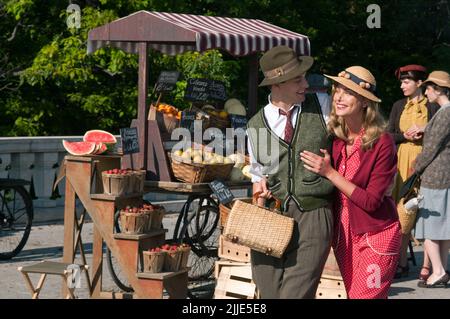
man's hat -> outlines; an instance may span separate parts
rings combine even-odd
[[[376,82],[375,78],[370,71],[360,66],[352,66],[347,68],[336,76],[325,75],[325,76],[346,87],[360,95],[372,101],[380,103],[382,101],[375,95],[376,91]]]
[[[265,78],[258,86],[265,86],[277,84],[290,80],[305,74],[308,69],[313,65],[313,58],[309,56],[297,56],[294,50],[286,46],[276,46],[265,53],[260,60],[260,66]]]
[[[429,75],[427,79],[420,85],[422,86],[426,86],[427,82],[431,82],[439,86],[443,87],[450,88],[450,74],[444,71],[434,71],[429,74]]]

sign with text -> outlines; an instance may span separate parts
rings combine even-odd
[[[220,81],[216,81],[208,79],[188,79],[185,94],[185,99],[198,102],[205,102],[211,100],[220,100],[224,101],[227,99],[225,85]]]
[[[210,181],[209,186],[213,192],[217,197],[220,203],[225,204],[230,203],[234,198],[234,197],[230,190],[222,181],[218,180],[215,180],[211,182]]]
[[[247,127],[247,119],[245,116],[234,114],[229,114],[231,124],[234,129],[241,128],[245,130]]]
[[[139,145],[138,132],[136,127],[132,127],[134,128],[124,128],[120,129],[120,131],[122,147],[123,154],[127,154],[138,153],[139,151]]]
[[[188,129],[192,134],[194,131],[194,125],[197,115],[198,114],[194,111],[183,111],[181,115],[180,127],[181,127]]]
[[[155,91],[159,93],[162,92],[168,92],[173,90],[176,86],[180,73],[181,72],[175,71],[162,71],[159,76],[157,82],[156,81]]]

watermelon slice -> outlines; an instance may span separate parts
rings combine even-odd
[[[64,140],[63,141],[63,145],[64,147],[70,154],[78,156],[83,155],[88,155],[93,153],[96,147],[96,143],[92,142],[71,142]]]
[[[100,142],[106,144],[115,144],[117,141],[115,137],[115,136],[108,132],[101,130],[89,130],[91,131],[87,131],[83,137],[83,141],[88,142],[96,142],[96,143]]]
[[[97,145],[98,149],[96,150],[95,154],[103,154],[106,150],[107,152],[108,148],[107,145],[101,142],[97,143]]]

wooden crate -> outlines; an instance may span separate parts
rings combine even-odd
[[[256,286],[252,279],[252,274],[251,267],[249,264],[244,266],[223,266],[221,267],[214,294],[214,299],[255,299],[256,293]]]
[[[220,235],[218,255],[221,259],[222,258],[234,261],[243,262],[250,262],[250,248],[240,245],[233,243],[229,241],[222,235]]]
[[[219,260],[215,262],[215,268],[214,277],[217,279],[219,276],[222,267],[243,266],[250,266],[250,263],[244,262],[239,262],[227,260]]]
[[[316,294],[316,299],[347,299],[347,296],[345,288],[342,277],[338,276],[322,275]]]

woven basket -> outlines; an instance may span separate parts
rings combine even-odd
[[[191,247],[180,247],[179,250],[181,251],[181,255],[179,268],[182,269],[183,269],[187,268],[188,260],[189,260],[189,256],[191,251]]]
[[[154,210],[149,212],[149,214],[151,221],[151,228],[154,229],[161,229],[162,227],[162,221],[164,217],[165,213],[165,209],[163,208],[159,208],[161,209],[156,209]]]
[[[235,243],[249,247],[254,250],[279,258],[282,256],[288,245],[292,236],[294,223],[294,219],[264,208],[238,200],[234,204],[230,212],[224,231],[224,236],[229,240]]]
[[[130,175],[120,174],[108,174],[105,170],[102,174],[103,189],[105,194],[116,196],[119,196],[127,194],[129,192],[131,176]]]
[[[167,251],[163,251],[166,253],[164,261],[164,268],[163,266],[164,271],[173,272],[180,270],[180,266],[182,255],[182,251],[178,250],[169,250]]]
[[[144,213],[136,214],[138,213],[131,213],[122,211],[120,212],[121,232],[128,234],[139,234],[144,233],[148,230],[149,224],[149,215]]]
[[[233,163],[225,164],[204,164],[190,163],[184,162],[180,159],[174,156],[173,157],[169,152],[169,156],[173,174],[177,179],[183,181],[187,183],[199,183],[210,182],[216,179],[228,180],[229,177],[234,165]]]
[[[397,205],[397,210],[401,226],[401,230],[402,234],[406,235],[410,234],[412,229],[414,228],[416,221],[417,213],[417,209],[415,210],[407,210],[404,206],[404,198],[401,198],[401,199]]]
[[[228,117],[225,119],[218,116],[213,115],[211,114],[207,114],[209,115],[209,119],[208,123],[207,128],[217,128],[222,130],[227,128],[230,127],[231,127],[231,123]]]
[[[249,198],[239,198],[234,200],[230,203],[226,204],[227,205],[221,204],[219,205],[220,221],[220,227],[224,228],[226,224],[228,217],[232,207],[236,200],[240,200],[247,203],[251,203],[252,202],[252,198],[251,197]]]
[[[163,251],[159,252],[155,252],[143,251],[143,265],[144,263],[143,270],[144,272],[153,273],[158,273],[162,272],[164,265],[165,260],[166,252]]]

